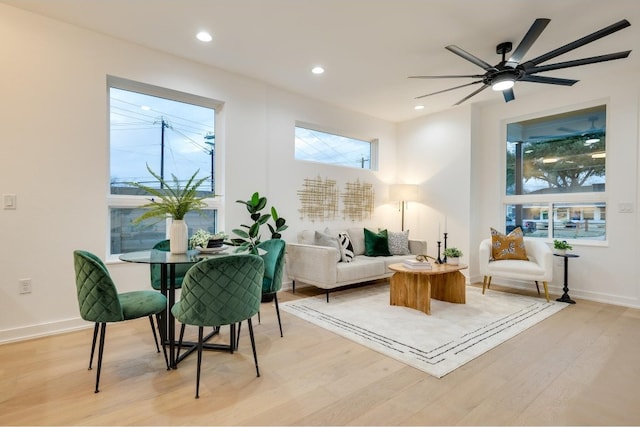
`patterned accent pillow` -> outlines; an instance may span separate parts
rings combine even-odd
[[[352,244],[349,235],[346,233],[338,233],[338,242],[340,246],[341,256],[341,261],[346,263],[352,262],[355,256]]]
[[[409,229],[401,232],[388,232],[388,245],[389,251],[391,255],[408,255],[410,254],[408,234],[409,234]]]
[[[497,230],[491,228],[492,248],[492,260],[528,260],[527,254],[523,238],[522,228],[518,227],[507,235],[505,235]]]

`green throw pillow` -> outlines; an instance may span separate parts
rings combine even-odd
[[[365,245],[365,256],[390,256],[388,245],[388,234],[386,229],[376,233],[366,228],[364,229]]]

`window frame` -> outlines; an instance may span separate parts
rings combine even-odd
[[[591,102],[563,107],[556,109],[542,111],[521,116],[512,117],[501,120],[500,125],[501,144],[500,165],[501,174],[500,207],[502,221],[502,229],[507,230],[507,205],[518,205],[535,204],[543,206],[548,210],[550,216],[546,237],[530,237],[544,240],[549,243],[554,240],[553,214],[555,206],[559,204],[576,204],[603,203],[606,210],[605,218],[609,213],[607,185],[604,191],[594,192],[584,192],[537,194],[507,195],[507,126],[512,123],[547,117],[600,106],[605,106],[605,122],[610,124],[610,108],[609,101],[605,99],[599,99]],[[574,239],[566,239],[571,245],[594,246],[608,246],[609,230],[608,223],[605,219],[605,235],[602,240],[584,238]],[[609,156],[605,156],[605,170],[609,170]],[[610,146],[611,140],[607,130],[607,152]]]
[[[113,76],[108,74],[106,84],[106,100],[107,106],[106,110],[107,134],[107,155],[108,161],[106,185],[107,203],[106,257],[109,262],[119,261],[118,257],[120,253],[111,253],[111,213],[112,209],[125,208],[137,208],[148,203],[148,196],[114,194],[111,193],[111,159],[110,150],[111,140],[110,113],[111,109],[110,94],[110,89],[115,88],[127,91],[136,92],[151,96],[200,106],[213,109],[215,117],[215,123],[217,124],[220,110],[223,106],[223,102],[200,96]],[[220,229],[219,225],[224,223],[224,204],[221,195],[221,156],[215,155],[215,161],[214,174],[215,196],[202,200],[206,205],[203,210],[216,211],[217,222],[216,227]],[[167,217],[165,225],[165,237],[169,238],[171,218]],[[216,152],[221,151],[220,147],[222,143],[220,139],[216,134]]]

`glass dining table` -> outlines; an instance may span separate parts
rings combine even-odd
[[[178,350],[179,352],[183,347],[187,350],[181,354],[176,352],[175,319],[170,310],[176,302],[176,265],[185,264],[194,264],[208,258],[229,255],[221,252],[210,254],[201,253],[197,250],[189,250],[181,255],[155,249],[120,254],[119,259],[126,262],[147,264],[160,266],[161,276],[161,291],[167,298],[168,302],[163,323],[163,333],[165,337],[165,345],[169,345],[169,366],[173,369],[177,368],[178,363],[196,349],[196,342],[183,342]],[[219,333],[219,327],[215,327],[211,333],[206,337],[203,348],[211,350],[234,351],[237,345],[235,330],[235,325],[231,325],[230,344],[208,343],[206,342]]]

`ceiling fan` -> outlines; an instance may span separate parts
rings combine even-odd
[[[416,97],[418,99],[481,83],[481,87],[454,104],[459,105],[488,87],[496,91],[502,91],[506,103],[515,100],[513,89],[515,81],[571,86],[579,80],[541,76],[536,73],[625,58],[630,54],[631,50],[546,65],[538,65],[549,60],[625,28],[631,26],[629,22],[625,19],[533,59],[523,62],[522,60],[530,48],[550,22],[546,17],[536,19],[510,57],[506,59],[506,54],[512,51],[512,42],[504,42],[497,45],[495,52],[502,55],[502,61],[494,66],[454,45],[446,46],[446,49],[484,69],[485,74],[459,75],[422,76],[409,76],[409,78],[424,79],[453,78],[475,78],[480,80]]]

